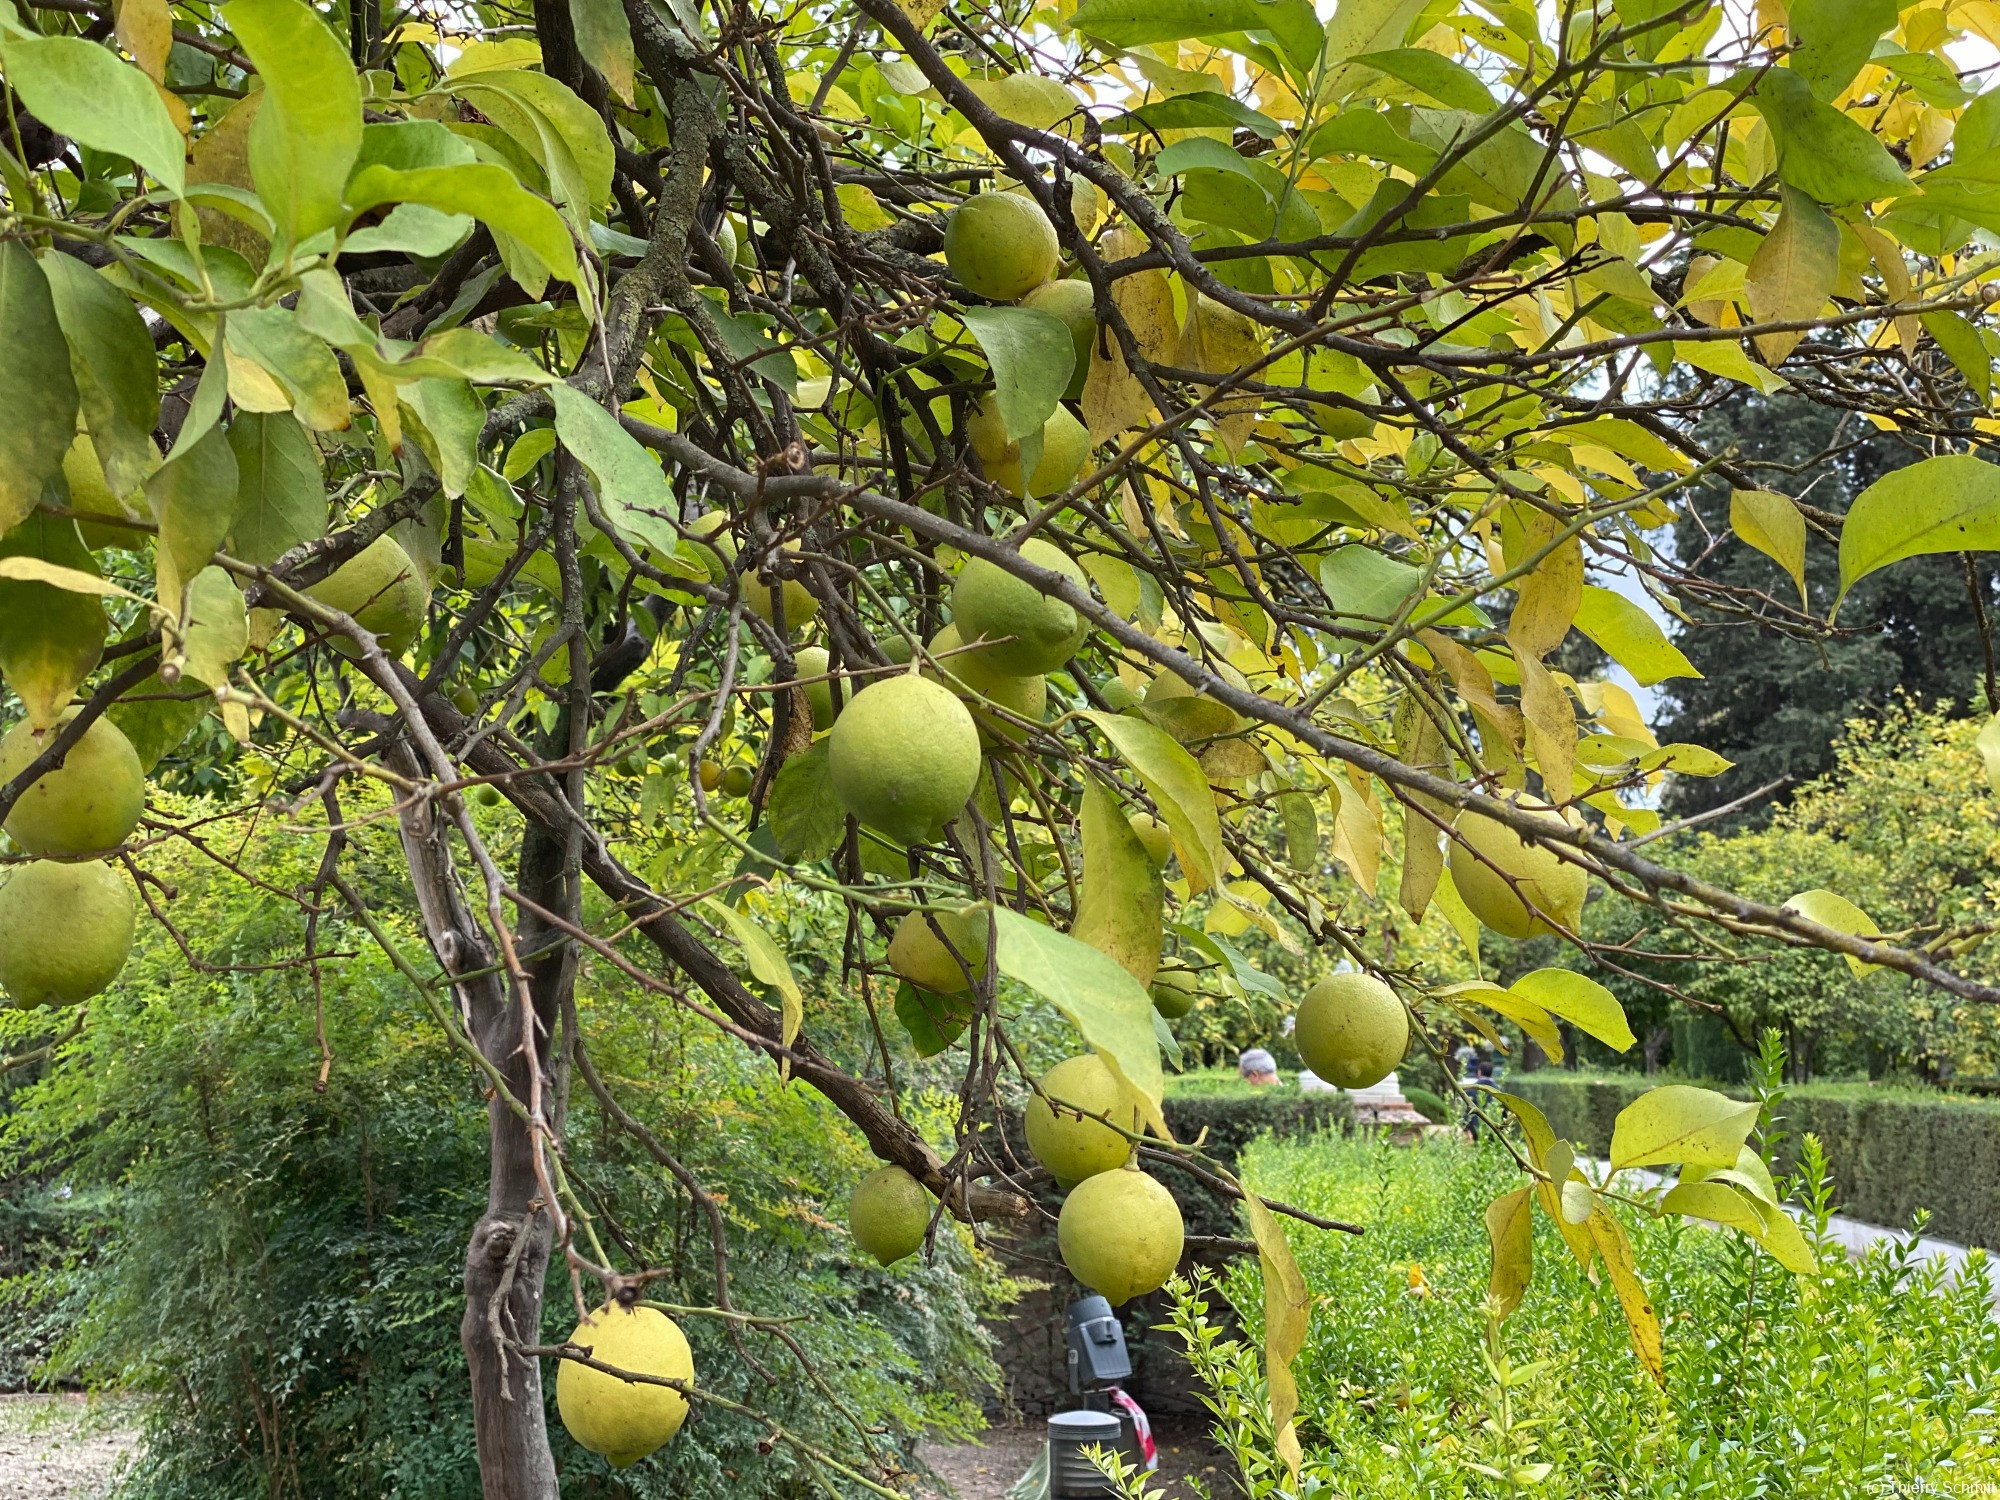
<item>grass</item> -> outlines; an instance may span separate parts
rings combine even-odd
[[[2000,1480],[2000,1329],[1987,1306],[1982,1274],[1955,1285],[1913,1260],[1909,1247],[1882,1247],[1851,1263],[1833,1245],[1820,1246],[1821,1277],[1799,1282],[1729,1233],[1622,1211],[1665,1336],[1665,1386],[1655,1386],[1635,1360],[1613,1295],[1581,1273],[1538,1211],[1534,1282],[1523,1304],[1491,1340],[1484,1305],[1491,1256],[1482,1218],[1487,1203],[1522,1180],[1502,1151],[1439,1138],[1408,1149],[1330,1135],[1304,1142],[1256,1144],[1244,1156],[1245,1178],[1262,1192],[1370,1229],[1361,1239],[1292,1227],[1292,1238],[1316,1304],[1309,1336],[1295,1364],[1308,1478],[1295,1493],[1388,1500],[1460,1500],[1504,1496],[1842,1500],[1867,1494],[1978,1493]],[[1203,1284],[1176,1312],[1222,1422],[1222,1436],[1250,1471],[1252,1496],[1277,1495],[1284,1470],[1274,1467],[1256,1348],[1235,1343],[1204,1311],[1212,1289]],[[1257,1327],[1261,1284],[1253,1267],[1235,1268],[1220,1287]],[[1832,1205],[1809,1188],[1808,1235]]]

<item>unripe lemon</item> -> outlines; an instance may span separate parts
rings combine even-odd
[[[928,841],[961,812],[977,785],[981,761],[978,731],[968,711],[946,687],[917,676],[903,675],[874,683],[856,695],[837,720],[829,738],[829,776],[836,795],[848,811],[866,825],[904,844]]]
[[[430,593],[404,548],[385,534],[306,592],[313,600],[349,615],[360,627],[376,636],[382,651],[393,657],[401,657],[414,644],[422,627]],[[343,635],[328,636],[328,644],[349,658],[361,655],[358,643]]]
[[[971,988],[985,974],[989,917],[984,905],[974,905],[957,912],[909,912],[900,919],[888,945],[886,958],[892,971],[913,985],[938,994],[959,994]],[[950,939],[949,949],[932,923]]]
[[[1059,249],[1056,232],[1036,202],[1014,193],[982,193],[961,204],[952,214],[943,237],[947,267],[962,286],[976,296],[994,301],[1013,301],[1048,279],[1056,267]]]
[[[794,634],[818,616],[821,602],[803,583],[788,577],[776,584],[766,583],[752,571],[741,576],[740,585],[746,605],[768,624],[776,624],[777,601],[782,596],[787,634]],[[727,587],[739,552],[736,540],[727,530],[728,517],[720,511],[706,513],[688,524],[688,531],[698,539],[691,544],[713,582]],[[781,552],[798,553],[797,542],[785,542],[779,547]]]
[[[990,561],[974,557],[957,577],[952,596],[954,622],[962,640],[993,642],[976,653],[995,671],[1022,676],[1039,675],[1063,666],[1082,644],[1090,627],[1069,604],[1049,596]],[[1020,555],[1027,562],[1061,574],[1083,589],[1089,587],[1081,569],[1051,543],[1034,537],[1020,547]]]
[[[1137,1106],[1131,1103],[1108,1065],[1094,1052],[1067,1059],[1049,1070],[1040,1081],[1041,1092],[1027,1100],[1022,1121],[1031,1154],[1062,1183],[1075,1183],[1125,1165],[1133,1149],[1127,1137],[1096,1118],[1080,1118],[1077,1113],[1052,1109],[1050,1099],[1069,1106],[1080,1114],[1114,1119],[1136,1133],[1143,1124]]]
[[[1529,843],[1505,824],[1469,811],[1458,817],[1450,852],[1450,868],[1454,884],[1466,905],[1486,927],[1504,936],[1522,939],[1553,933],[1549,918],[1573,929],[1580,919],[1588,888],[1588,872],[1537,844]],[[1540,819],[1559,831],[1566,825],[1551,812]]]
[[[140,759],[127,737],[106,717],[93,721],[79,742],[69,750],[61,768],[39,777],[19,799],[5,821],[5,829],[25,850],[38,855],[70,855],[112,849],[123,843],[138,823],[144,807],[145,777]],[[76,714],[70,709],[49,729],[37,734],[25,720],[0,741],[0,786],[6,785],[38,758]]]
[[[835,714],[830,681],[805,681],[803,689],[808,702],[815,731],[825,731],[831,727]],[[827,648],[814,646],[802,649],[794,655],[795,674],[798,679],[824,678],[830,670],[830,654]]]
[[[665,1386],[633,1382],[570,1360],[561,1360],[556,1379],[558,1412],[567,1431],[580,1446],[604,1456],[616,1468],[630,1467],[671,1439],[687,1417],[688,1402],[680,1392]],[[695,1378],[691,1351],[683,1331],[665,1313],[647,1306],[624,1307],[612,1304],[587,1317],[571,1334],[569,1343],[589,1348],[592,1359],[631,1373],[692,1383]]]
[[[932,1214],[932,1199],[919,1181],[904,1168],[890,1164],[864,1176],[852,1191],[849,1208],[849,1226],[858,1247],[886,1267],[916,1252],[922,1246]]]
[[[1297,1012],[1294,1039],[1302,1060],[1316,1076],[1343,1089],[1361,1089],[1378,1083],[1399,1065],[1409,1044],[1408,1016],[1403,1005],[1389,985],[1364,973],[1338,973],[1323,978],[1308,991]]]
[[[1065,393],[1066,399],[1080,399],[1091,361],[1097,330],[1093,293],[1088,281],[1071,279],[1046,282],[1023,298],[1023,306],[1047,312],[1060,319],[1070,331],[1074,354],[1071,380]]]
[[[722,767],[717,762],[710,760],[703,760],[696,770],[702,789],[707,792],[715,792],[721,787],[724,775]]]
[[[18,1007],[80,1002],[101,992],[114,981],[128,958],[135,931],[135,903],[129,883],[109,864],[37,861],[17,869],[0,889],[0,986]]]
[[[795,634],[816,618],[820,610],[820,601],[801,581],[786,577],[775,585],[767,583],[753,573],[745,576],[742,581],[746,604],[768,624],[777,624],[777,600],[782,596],[786,634]],[[797,553],[797,543],[788,542],[781,545],[780,552]]]
[[[1151,985],[1150,992],[1155,1009],[1164,1019],[1175,1020],[1186,1016],[1192,1009],[1199,995],[1196,976],[1190,971],[1178,969],[1160,970]]]
[[[940,660],[937,669],[925,669],[925,676],[942,682],[969,705],[984,745],[1004,740],[1019,743],[1029,732],[981,704],[989,704],[1021,718],[1041,722],[1046,713],[1046,682],[1042,676],[1015,676],[995,670],[980,651],[965,652],[956,626],[947,624],[929,642],[929,651]]]
[[[1083,470],[1092,449],[1086,428],[1067,408],[1060,405],[1042,426],[1040,454],[1028,482],[1022,482],[1019,444],[1009,444],[1002,459],[988,460],[982,454],[982,465],[987,477],[1016,498],[1045,497],[1064,492]]]
[[[734,798],[743,798],[749,795],[754,785],[755,775],[753,768],[745,764],[737,763],[730,766],[724,771],[720,785],[723,796]]]
[[[1138,812],[1128,815],[1129,825],[1144,847],[1155,868],[1164,868],[1173,855],[1172,835],[1167,825],[1149,813]]]
[[[1065,1199],[1058,1220],[1058,1245],[1066,1266],[1079,1282],[1101,1294],[1115,1306],[1160,1288],[1176,1269],[1184,1247],[1185,1230],[1181,1212],[1171,1193],[1155,1179],[1135,1169],[1103,1172],[1079,1184]]]

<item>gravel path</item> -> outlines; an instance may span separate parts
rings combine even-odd
[[[977,1445],[924,1445],[921,1455],[951,1488],[930,1492],[940,1500],[1002,1500],[1008,1488],[1027,1470],[1046,1439],[1046,1424],[991,1428]],[[1210,1443],[1200,1423],[1169,1427],[1157,1433],[1160,1466],[1147,1485],[1164,1491],[1166,1500],[1196,1500],[1197,1492],[1187,1482],[1191,1477],[1200,1481],[1214,1500],[1226,1500],[1238,1494],[1232,1478],[1234,1471]]]
[[[136,1449],[136,1434],[128,1412],[114,1402],[92,1402],[80,1395],[0,1395],[0,1500],[98,1500],[108,1493],[119,1460]]]

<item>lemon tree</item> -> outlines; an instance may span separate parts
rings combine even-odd
[[[436,22],[368,5],[76,0],[0,13],[0,399],[1,967],[9,1045],[86,1025],[141,923],[173,920],[146,864],[166,844],[221,850],[218,823],[276,815],[324,830],[310,909],[370,919],[342,868],[347,808],[395,820],[429,954],[438,1025],[490,1084],[491,1203],[468,1237],[464,1336],[487,1493],[553,1498],[543,1369],[562,1365],[565,1416],[618,1463],[673,1435],[686,1401],[715,1400],[644,1305],[650,1225],[616,1225],[564,1163],[562,1119],[574,1072],[666,1171],[673,1153],[589,1066],[588,969],[613,962],[828,1098],[898,1176],[884,1258],[935,1232],[1001,1235],[1034,1215],[1035,1153],[986,1125],[1028,1098],[1035,1132],[1092,1148],[1062,1239],[1071,1266],[1128,1296],[1158,1283],[1180,1254],[1179,1215],[1148,1168],[1188,1158],[1159,1113],[1176,1012],[1277,991],[1233,940],[1252,929],[1350,981],[1314,993],[1313,1031],[1357,1081],[1469,1028],[1561,1045],[1560,1023],[1630,1046],[1580,921],[1587,899],[1641,903],[1662,947],[1700,954],[1708,928],[1896,972],[1974,1005],[2000,1000],[1950,961],[1977,933],[1888,932],[1838,891],[1754,901],[1656,859],[1659,782],[1727,768],[1699,744],[1659,744],[1627,688],[1563,669],[1573,631],[1643,685],[1693,671],[1659,627],[1700,584],[1661,541],[1695,481],[1726,480],[1739,535],[1801,577],[1807,549],[1835,548],[1844,587],[1906,557],[2000,546],[1989,308],[2000,273],[2000,98],[1964,60],[2000,42],[1993,7],[1607,3],[1562,9],[1399,0],[1059,0],[1048,6],[845,0],[798,8],[582,0],[521,14],[475,2]],[[1609,1280],[1644,1365],[1659,1370],[1663,1338],[1622,1225],[1627,1167],[1678,1171],[1680,1198],[1808,1273],[1739,1110],[1695,1090],[1643,1100],[1599,1176],[1525,1104],[1499,1096],[1524,1178],[1488,1215],[1501,1305],[1527,1294],[1535,1212]],[[1747,389],[1828,404],[1923,454],[1834,516],[1698,434],[1701,414]],[[1265,1276],[1271,1431],[1295,1463],[1289,1369],[1311,1301],[1286,1235],[1323,1232],[1205,1168],[1243,1203]],[[841,965],[874,1020],[865,1049],[816,1024],[786,916],[810,897],[846,913]],[[1054,1012],[1089,1063],[1088,1111],[1028,1075],[1011,1033]],[[1500,985],[1479,968],[1482,930],[1570,942],[1575,965]],[[927,1136],[899,1106],[898,1053],[954,1078],[956,1128]],[[1744,623],[1810,640],[1835,628],[1793,596],[1705,593]],[[228,794],[198,823],[147,810],[145,791],[198,758]],[[885,1493],[890,1476],[857,1454],[813,1453],[824,1473]],[[699,831],[686,859],[639,852],[670,809]],[[543,1343],[544,1285],[571,1288],[577,1335]],[[1365,1037],[1344,1036],[1333,994],[1366,998]],[[1385,907],[1442,940],[1385,944]]]

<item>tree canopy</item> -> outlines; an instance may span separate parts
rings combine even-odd
[[[1713,746],[1660,741],[1622,689],[1563,669],[1573,632],[1651,686],[1695,673],[1646,608],[1717,611],[1814,650],[1879,570],[2000,544],[2000,471],[1989,460],[2000,101],[1959,65],[1961,43],[2000,44],[2000,11],[1814,0],[1744,12],[1705,0],[1533,8],[1491,0],[1060,0],[1050,8],[865,0],[801,7],[569,0],[439,11],[282,0],[66,0],[0,14],[8,125],[0,155],[0,670],[10,691],[0,804],[13,845],[0,898],[0,978],[20,1006],[83,1004],[114,981],[137,922],[163,924],[196,964],[216,937],[176,914],[169,845],[258,883],[241,831],[263,819],[317,827],[323,857],[296,891],[301,982],[324,980],[320,918],[360,923],[490,1085],[490,1198],[466,1249],[464,1339],[487,1494],[554,1496],[542,1374],[637,1412],[724,1399],[672,1360],[635,1372],[590,1353],[645,1297],[644,1226],[605,1225],[564,1142],[564,1103],[577,1086],[693,1197],[701,1190],[593,1060],[582,974],[608,967],[819,1093],[866,1141],[925,1237],[947,1216],[985,1232],[1026,1220],[1049,1161],[1014,1129],[1023,1027],[1059,1014],[1093,1081],[1054,1123],[1105,1132],[1141,1166],[1198,1159],[1159,1115],[1173,1032],[1149,985],[1272,993],[1233,938],[1250,931],[1399,998],[1422,1049],[1467,1026],[1633,1041],[1606,986],[1651,944],[1716,956],[1715,934],[1836,953],[1987,1007],[2000,990],[1955,968],[1957,914],[1891,937],[1840,891],[1742,894],[1658,859],[1660,782],[1727,771]],[[1756,1110],[1693,1088],[1658,1089],[1621,1118],[1611,1168],[1681,1167],[1667,1210],[1731,1223],[1794,1272],[1811,1261],[1746,1141]],[[1612,1200],[1527,1104],[1509,1100],[1525,1182],[1491,1207],[1495,1298],[1518,1304],[1537,1210],[1612,1281],[1641,1364],[1659,1374],[1662,1336]],[[1910,456],[1831,510],[1706,419],[1783,398],[1895,436]],[[1311,1300],[1286,1236],[1330,1227],[1242,1191],[1213,1163],[1205,1178],[1240,1198],[1264,1273],[1271,1430],[1295,1467],[1290,1375]],[[1567,940],[1577,966],[1454,985],[1384,938],[1375,885],[1387,860],[1399,909],[1478,953],[1481,930]],[[428,957],[407,951],[352,881],[357,833],[393,821]],[[1728,487],[1727,526],[1783,580],[1711,577],[1675,527],[1712,486]],[[871,1024],[817,1027],[800,970],[834,969]],[[1639,939],[1592,940],[1585,897],[1643,908]],[[912,1058],[950,1078],[948,1122],[912,1112]],[[9,1016],[7,1034],[37,1048],[87,1014]],[[564,1400],[563,1421],[617,1462],[627,1440]],[[573,1340],[543,1333],[545,1282],[576,1304]],[[813,1450],[841,1484],[885,1487],[853,1454]],[[1832,543],[1838,587],[1809,588],[1807,550]],[[713,1317],[745,1327],[719,1262]],[[211,800],[145,802],[147,780]]]

